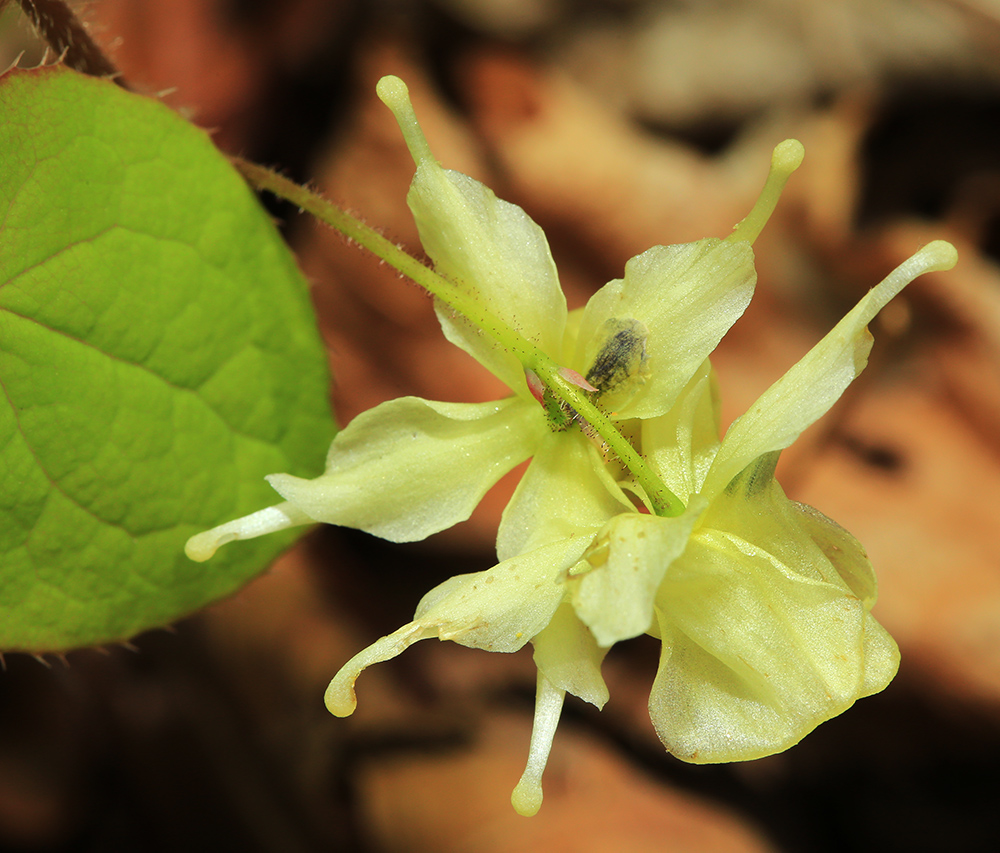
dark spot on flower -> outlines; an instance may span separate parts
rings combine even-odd
[[[645,327],[634,319],[623,319],[611,318],[604,323],[604,330],[607,336],[586,376],[586,380],[602,394],[615,390],[638,374],[646,358],[645,345],[647,334]]]

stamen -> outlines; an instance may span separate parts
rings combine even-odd
[[[393,113],[398,123],[415,164],[418,166],[423,162],[437,163],[417,119],[411,103],[407,86],[400,78],[389,75],[381,78],[376,87],[377,95]]]
[[[539,811],[543,797],[541,778],[548,759],[555,733],[561,713],[565,691],[555,687],[539,670],[538,675],[534,721],[529,750],[529,756],[526,768],[520,780],[511,795],[511,802],[516,812],[523,816],[532,816]]]
[[[310,524],[314,524],[315,520],[289,502],[283,502],[200,533],[190,538],[185,545],[185,552],[190,559],[199,562],[204,562],[211,558],[220,546],[232,541],[255,538],[260,536],[292,527]]]
[[[757,238],[773,212],[790,175],[798,168],[804,157],[804,148],[798,140],[790,139],[778,144],[773,151],[770,170],[765,185],[752,210],[734,229],[733,233],[726,239],[732,241],[745,241],[752,244]]]

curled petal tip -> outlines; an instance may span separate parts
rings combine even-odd
[[[185,553],[188,558],[197,562],[204,562],[210,559],[216,552],[219,546],[235,538],[236,536],[220,537],[213,531],[205,531],[189,538],[185,546]]]
[[[394,658],[415,642],[436,633],[436,629],[429,629],[419,622],[412,622],[405,625],[392,634],[383,637],[356,655],[341,668],[327,687],[324,699],[327,709],[334,715],[340,717],[350,716],[355,710],[357,705],[355,683],[362,672],[369,666]]]
[[[952,244],[943,240],[935,240],[925,246],[914,256],[914,260],[919,259],[925,265],[923,271],[944,271],[953,268],[958,260],[958,252]]]
[[[354,673],[354,677],[350,677],[351,673],[345,674],[343,669],[329,684],[325,693],[324,700],[326,706],[330,713],[338,717],[348,717],[356,710],[357,702],[354,684],[358,673]]]

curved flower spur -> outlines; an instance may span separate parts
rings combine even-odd
[[[511,796],[516,811],[534,815],[542,801],[541,778],[567,691],[601,708],[609,695],[599,667],[612,644],[648,632],[663,642],[649,703],[651,718],[666,748],[683,760],[703,763],[751,759],[781,751],[862,697],[883,689],[897,672],[898,647],[870,613],[876,594],[875,576],[862,548],[852,536],[816,510],[787,499],[773,476],[778,454],[827,411],[864,367],[873,341],[865,325],[915,276],[955,265],[955,249],[941,240],[927,245],[871,290],[845,318],[719,438],[718,396],[709,354],[748,305],[756,280],[751,247],[804,153],[794,139],[776,146],[765,188],[750,214],[727,238],[653,248],[627,262],[623,278],[603,286],[581,310],[568,312],[544,234],[525,213],[468,176],[441,168],[430,152],[401,80],[388,76],[379,82],[378,94],[394,113],[417,168],[407,199],[434,270],[417,282],[432,291],[444,334],[507,384],[512,396],[484,404],[441,403],[406,396],[360,414],[332,442],[324,475],[310,481],[278,473],[266,478],[285,501],[191,538],[186,553],[204,561],[223,543],[317,521],[353,527],[396,542],[419,540],[464,520],[497,479],[530,456],[531,462],[503,514],[497,538],[498,565],[486,571],[454,577],[424,595],[411,622],[360,652],[337,673],[326,692],[326,705],[338,717],[354,712],[356,679],[367,666],[393,658],[418,640],[433,637],[491,651],[513,652],[532,642],[538,673],[535,718],[526,771]]]

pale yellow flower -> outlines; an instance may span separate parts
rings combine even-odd
[[[755,282],[751,245],[803,151],[794,140],[778,146],[761,202],[728,239],[653,248],[627,263],[624,277],[605,286],[579,311],[568,313],[544,235],[526,214],[469,177],[442,169],[430,153],[400,80],[384,77],[378,92],[396,114],[417,168],[408,198],[425,250],[451,290],[439,293],[438,315],[446,336],[506,382],[514,395],[492,404],[439,403],[411,397],[390,401],[357,417],[332,442],[325,473],[312,481],[277,473],[267,478],[285,502],[191,538],[188,554],[206,560],[222,543],[314,521],[354,527],[394,541],[416,541],[465,519],[489,488],[522,460],[533,459],[504,514],[497,537],[498,566],[450,579],[424,596],[411,622],[357,654],[333,679],[325,697],[331,712],[343,716],[355,710],[354,681],[367,666],[390,659],[418,640],[434,637],[492,651],[515,652],[531,641],[538,670],[538,696],[528,766],[511,799],[519,812],[532,815],[541,803],[541,776],[567,691],[601,707],[609,696],[599,666],[612,644],[647,632],[662,639],[662,656],[650,698],[650,715],[667,749],[686,761],[718,762],[760,757],[786,748],[861,697],[885,688],[899,664],[897,646],[869,613],[875,600],[875,578],[862,548],[848,533],[816,511],[787,499],[772,475],[778,454],[833,404],[863,368],[872,342],[865,324],[916,275],[955,264],[954,248],[933,242],[892,273],[729,429],[720,443],[716,387],[708,355],[748,304]]]

